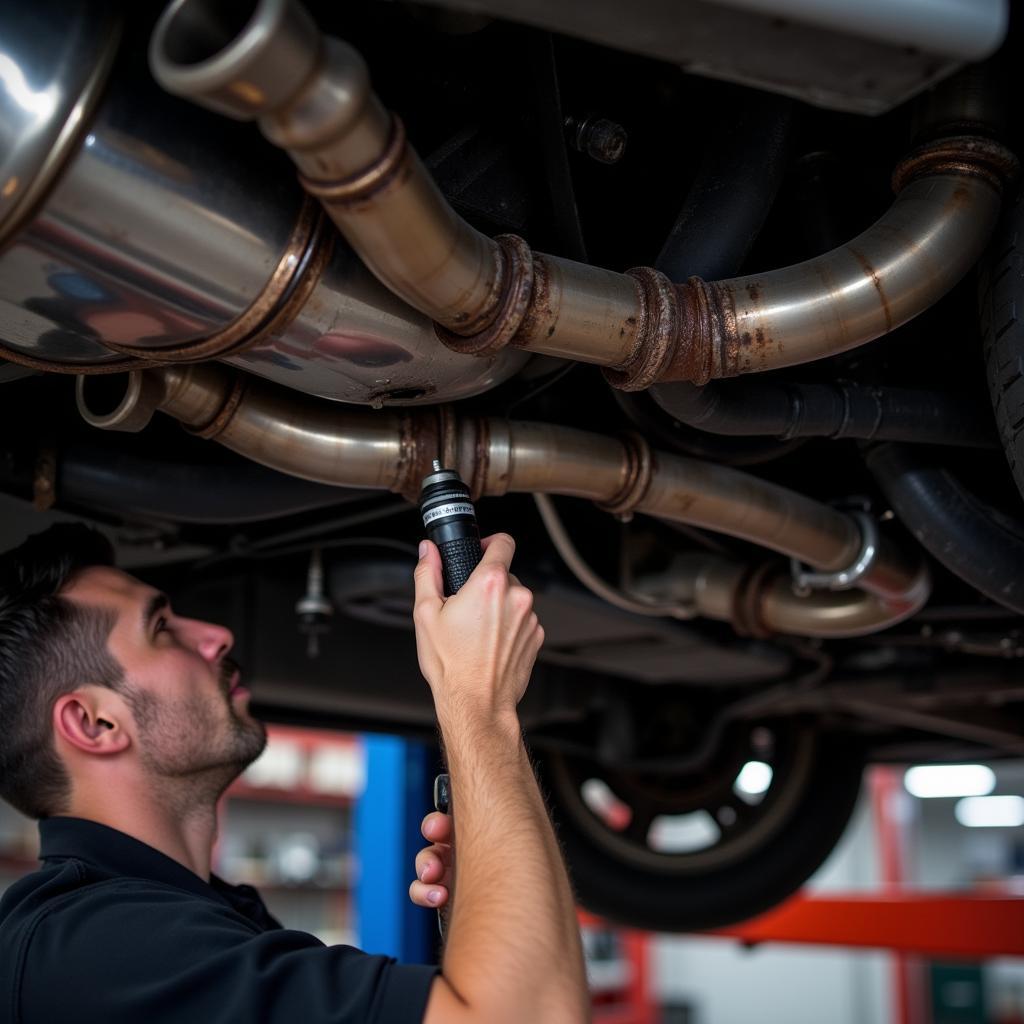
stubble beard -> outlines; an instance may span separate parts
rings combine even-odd
[[[219,692],[208,699],[159,700],[153,695],[132,687],[130,699],[139,733],[141,762],[160,798],[185,814],[211,809],[226,789],[265,749],[268,737],[263,723],[237,712],[229,695]]]

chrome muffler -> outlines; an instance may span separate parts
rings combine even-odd
[[[481,361],[438,344],[431,321],[377,282],[297,183],[288,162],[274,150],[259,150],[247,132],[174,99],[153,84],[147,72],[114,67],[118,22],[93,3],[80,2],[31,25],[52,25],[52,33],[30,35],[13,7],[1,21],[7,89],[0,91],[0,173],[0,337],[6,358],[52,371],[79,372],[216,359],[318,397],[380,407],[454,400],[486,391],[515,373],[529,357],[517,351]]]

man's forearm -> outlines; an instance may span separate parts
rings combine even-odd
[[[589,1019],[589,1002],[574,902],[558,847],[513,713],[498,722],[464,721],[439,709],[451,780],[457,856],[457,885],[444,960],[444,976],[460,998],[487,1020],[566,1024]]]

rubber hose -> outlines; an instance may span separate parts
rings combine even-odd
[[[786,382],[759,377],[757,381],[731,381],[725,386],[713,383],[701,388],[684,384],[651,387],[650,392],[658,406],[684,424],[715,434],[784,439],[816,437],[905,442],[992,449],[999,443],[987,411],[956,397],[932,392],[844,383],[826,384]]]
[[[813,437],[847,438],[989,448],[997,442],[987,414],[951,397],[927,392],[849,384],[823,385],[774,381],[760,376],[756,383],[741,381],[713,382],[701,388],[683,383],[653,386],[648,392],[660,408],[682,423],[715,435],[793,439]],[[709,151],[655,265],[675,281],[695,274],[709,280],[732,276],[739,270],[764,222],[786,170],[793,119],[792,103],[761,95],[740,111]]]
[[[783,442],[767,437],[729,437],[690,427],[677,418],[670,418],[655,401],[650,388],[645,392],[625,392],[612,388],[612,397],[634,426],[649,439],[670,450],[693,457],[733,466],[748,466],[766,463],[788,454],[801,446],[804,440]]]
[[[654,266],[676,282],[695,274],[709,281],[731,277],[740,269],[763,226],[786,171],[795,116],[793,103],[783,98],[748,92],[734,103],[733,113],[713,139]],[[659,424],[658,410],[645,395],[617,392],[615,397],[632,421],[650,429],[654,425],[667,444],[688,454],[736,465],[756,464],[785,454],[789,449],[754,437],[749,442],[733,444],[707,435],[684,436],[669,423]],[[699,393],[692,385],[681,384],[648,389],[662,407],[656,392],[670,393],[676,389]]]
[[[993,601],[1020,614],[1024,614],[1024,525],[988,507],[962,485],[953,474],[939,464],[933,453],[894,444],[883,444],[866,453],[867,464],[894,511],[927,551],[944,567]]]
[[[739,270],[760,232],[787,170],[795,107],[791,101],[771,95],[747,91],[736,102],[735,114],[707,148],[707,153],[654,266],[674,281],[682,281],[694,275],[712,281],[730,277]]]

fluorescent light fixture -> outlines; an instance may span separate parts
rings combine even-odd
[[[974,796],[961,799],[955,807],[955,817],[960,824],[969,827],[1019,827],[1024,825],[1024,797],[1016,795],[999,795],[997,796]]]
[[[735,789],[739,792],[753,796],[765,793],[771,784],[773,773],[771,766],[761,761],[748,761],[742,768],[738,774],[735,783]]]
[[[907,770],[904,777],[904,786],[913,796],[921,798],[940,798],[985,796],[993,791],[996,782],[994,773],[988,766],[977,764],[955,764],[951,765],[938,765],[916,766]]]

